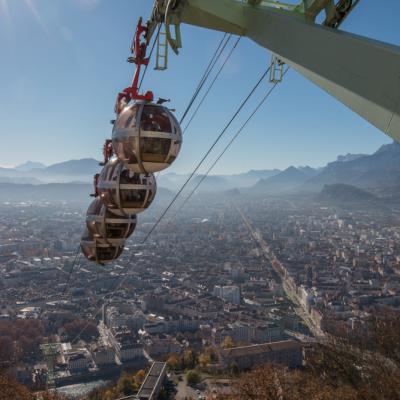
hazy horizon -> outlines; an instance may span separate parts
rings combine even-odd
[[[279,168],[280,167],[276,167],[252,168],[244,169],[240,171],[229,173],[211,173],[208,175],[213,176],[229,175],[244,174],[252,171],[275,170],[279,170],[283,171],[291,167],[299,168],[310,167],[316,169],[324,168],[327,164],[336,161],[340,157],[350,155],[360,155],[358,154],[369,155],[374,153],[382,146],[380,146],[374,150],[370,153],[364,153],[360,152],[352,153],[349,152],[337,155],[334,159],[328,160],[325,164],[321,165],[314,165],[311,163],[303,165],[288,164],[287,166]],[[0,163],[0,168],[13,169],[17,168],[24,165],[28,163],[39,163],[44,165],[44,167],[48,167],[53,165],[65,163],[72,161],[79,161],[87,159],[99,161],[100,158],[96,159],[91,157],[85,157],[77,159],[76,158],[58,161],[50,164],[45,164],[44,162],[36,160],[28,160],[17,163],[6,165]],[[163,175],[171,174],[186,175],[192,172],[190,171],[174,171],[169,169],[160,173]],[[389,144],[394,141],[390,139],[389,143],[385,143],[381,145]],[[199,173],[195,175],[200,175],[203,173],[199,172]],[[101,169],[99,165],[99,170]]]

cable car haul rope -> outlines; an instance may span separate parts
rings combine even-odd
[[[316,0],[301,1],[297,7],[272,0],[242,0],[189,2],[180,0],[155,0],[152,16],[145,26],[139,18],[131,50],[132,56],[127,60],[136,66],[132,84],[117,94],[115,105],[116,116],[111,139],[106,140],[103,150],[103,170],[94,177],[94,200],[87,211],[86,228],[81,240],[81,251],[87,259],[102,265],[115,261],[123,252],[125,243],[137,226],[137,215],[147,209],[155,198],[157,188],[155,174],[169,167],[177,158],[181,150],[183,133],[180,124],[186,119],[233,35],[239,36],[184,127],[186,132],[243,35],[272,51],[272,64],[261,76],[197,164],[188,178],[142,240],[145,244],[192,179],[231,126],[268,74],[271,87],[230,140],[180,206],[174,216],[178,214],[271,94],[291,66],[333,95],[396,140],[400,140],[400,119],[395,81],[400,63],[400,48],[341,32],[339,36],[335,32],[361,0],[334,0],[326,3]],[[154,101],[153,91],[141,92],[141,88],[154,48],[160,49],[161,26],[165,23],[167,43],[177,53],[181,46],[180,26],[182,22],[225,32],[202,76],[179,121],[170,109],[164,106],[165,99]],[[128,278],[133,254],[127,261],[121,278],[114,288],[103,297],[103,301],[112,298]],[[375,64],[364,60],[380,60],[379,66],[384,70],[379,81],[371,78],[376,76]],[[69,271],[66,290],[78,258],[78,252]],[[327,15],[322,24],[316,23],[322,11]],[[155,37],[149,56],[147,50],[154,33]],[[171,34],[170,27],[175,25],[175,39]],[[77,341],[85,330],[86,325],[73,341]],[[349,70],[347,76],[339,71]],[[210,15],[210,19],[204,18],[204,14]],[[100,314],[101,307],[93,318]]]
[[[116,118],[113,125],[112,138],[105,142],[103,150],[104,155],[103,170],[94,176],[94,202],[90,205],[86,218],[86,230],[82,236],[81,245],[82,252],[88,260],[103,264],[114,261],[122,254],[125,242],[133,233],[137,224],[137,215],[147,209],[155,198],[157,188],[155,174],[167,168],[177,159],[181,149],[183,132],[180,125],[186,118],[232,37],[236,33],[238,37],[186,125],[185,132],[195,117],[227,62],[236,48],[243,33],[251,37],[252,25],[242,30],[243,20],[235,20],[244,13],[248,18],[252,17],[256,21],[262,13],[271,19],[276,14],[303,14],[306,20],[311,18],[315,20],[323,8],[309,5],[315,0],[310,0],[301,7],[288,6],[272,1],[263,2],[253,1],[229,3],[230,14],[223,12],[224,4],[217,5],[205,0],[202,7],[213,7],[209,11],[216,14],[216,18],[209,21],[210,27],[225,32],[202,76],[179,122],[170,109],[163,104],[167,101],[161,98],[155,103],[153,91],[141,92],[141,88],[153,51],[157,45],[157,57],[163,57],[165,62],[162,68],[166,67],[168,48],[168,44],[177,53],[181,46],[180,23],[204,24],[204,20],[198,20],[196,6],[179,0],[156,0],[151,18],[146,25],[139,19],[131,47],[131,55],[127,60],[136,66],[131,85],[118,93],[115,105]],[[273,62],[241,105],[206,153],[172,201],[145,237],[144,242],[148,239],[217,144],[248,101],[269,71],[271,83],[277,83],[282,79],[283,65],[289,57],[278,57],[278,48],[273,48]],[[358,2],[338,0],[325,10],[328,16],[324,25],[336,29],[349,14]],[[292,25],[300,33],[309,28],[309,24],[298,25],[301,18],[293,22],[286,21],[284,26]],[[165,52],[160,52],[161,36],[166,37]],[[155,37],[148,57],[147,51],[155,32]],[[175,38],[171,33],[171,24],[175,25]],[[182,9],[192,8],[193,13],[184,13]],[[165,23],[165,33],[161,33],[161,27]],[[191,15],[190,19],[185,22],[185,15]],[[142,66],[146,69],[141,75]],[[75,257],[71,272],[77,259]],[[275,32],[271,35],[279,37]]]
[[[143,25],[141,17],[138,22],[131,48],[132,56],[127,60],[136,66],[132,84],[118,94],[115,104],[116,119],[113,123],[112,139],[106,140],[103,149],[104,160],[101,164],[104,170],[94,176],[94,191],[92,195],[96,199],[91,203],[86,216],[86,227],[81,240],[81,249],[84,256],[89,260],[102,265],[115,261],[122,254],[126,240],[131,236],[137,225],[137,215],[147,209],[155,198],[157,189],[155,173],[168,168],[178,156],[182,143],[182,131],[180,126],[195,103],[205,84],[222,55],[231,38],[232,34],[224,34],[202,76],[179,122],[170,109],[163,105],[163,98],[154,103],[154,94],[150,91],[143,93],[139,92],[161,29],[160,23],[148,58],[147,49],[150,42],[149,24]],[[173,199],[146,235],[142,243],[146,242],[223,136],[269,72],[271,67],[266,70],[224,128],[216,138]],[[198,104],[185,128],[187,130],[240,41],[239,36]],[[70,276],[79,257],[75,257],[70,273]],[[141,69],[144,65],[145,71],[141,76]],[[184,203],[192,196],[193,192]]]
[[[132,85],[118,94],[115,106],[116,118],[114,122],[112,139],[106,140],[103,151],[104,155],[103,170],[94,176],[94,200],[89,207],[86,217],[86,227],[81,240],[81,251],[88,260],[104,265],[117,259],[123,252],[125,242],[135,230],[137,223],[137,215],[148,208],[156,195],[156,181],[154,173],[167,168],[178,156],[182,142],[182,132],[179,123],[170,110],[162,105],[163,100],[154,103],[153,92],[139,94],[140,66],[148,66],[149,60],[146,56],[147,44],[140,39],[146,32],[146,27],[139,21],[132,48],[133,57],[130,59],[137,65]],[[196,166],[184,184],[141,242],[146,242],[215,147],[226,133],[233,122],[269,73],[269,67],[261,76]],[[192,107],[232,36],[224,35],[202,77],[181,119],[182,122]],[[238,37],[192,115],[186,129],[194,118],[222,71],[240,41]],[[128,260],[121,278],[114,288],[103,297],[104,301],[112,298],[128,278],[132,255]],[[69,281],[78,258],[76,256],[67,280]],[[72,342],[78,341],[87,326],[85,326]],[[101,311],[100,307],[93,318],[97,318]]]
[[[154,199],[157,189],[155,173],[168,168],[178,156],[182,143],[182,132],[180,124],[187,116],[231,39],[231,35],[225,34],[220,41],[189,102],[179,122],[170,109],[162,105],[166,100],[160,99],[155,103],[153,92],[138,93],[155,46],[154,41],[149,58],[146,54],[149,41],[147,37],[148,27],[139,19],[131,49],[132,56],[127,60],[136,65],[132,84],[118,94],[115,105],[116,118],[113,122],[112,138],[105,141],[103,149],[104,160],[101,164],[104,170],[94,176],[94,191],[92,195],[96,199],[91,203],[86,216],[86,228],[81,239],[81,249],[84,256],[89,260],[102,265],[115,261],[123,252],[125,242],[133,233],[137,224],[137,215],[147,209]],[[264,78],[268,72],[265,72],[228,124],[208,150],[191,175],[186,183],[176,195],[174,200],[157,221],[145,237],[143,244],[148,239],[190,180],[195,174]],[[241,39],[238,37],[191,117],[186,129],[196,115]],[[155,42],[160,34],[161,23],[157,31]],[[146,69],[141,77],[141,66]],[[70,272],[72,272],[77,259],[76,257]]]
[[[345,34],[337,35],[335,31],[358,4],[360,0],[333,0],[328,3],[315,0],[301,1],[298,6],[285,4],[271,0],[262,1],[252,0],[243,1],[227,0],[222,3],[206,0],[200,3],[177,0],[155,0],[153,12],[146,25],[139,19],[131,48],[131,56],[127,60],[136,66],[132,84],[118,94],[115,104],[116,117],[111,138],[106,141],[103,150],[104,155],[103,170],[94,177],[94,200],[88,211],[86,221],[87,228],[81,240],[82,253],[90,260],[102,264],[114,261],[122,254],[125,242],[133,232],[137,224],[137,216],[151,205],[156,193],[156,179],[153,174],[168,168],[177,158],[181,150],[183,133],[180,124],[185,120],[233,35],[239,36],[185,126],[187,130],[243,35],[270,49],[273,55],[269,70],[271,83],[279,83],[283,76],[283,65],[288,64],[328,90],[335,90],[335,95],[356,110],[363,101],[381,103],[380,112],[390,111],[382,120],[389,118],[385,131],[390,134],[399,120],[392,104],[386,104],[391,95],[381,99],[373,98],[378,91],[357,98],[357,104],[352,104],[356,96],[349,95],[350,92],[359,93],[358,83],[353,80],[344,82],[345,76],[327,72],[328,67],[321,60],[323,51],[327,58],[326,49],[341,51],[340,42],[346,41],[360,57],[371,56],[373,51],[379,51],[383,58],[388,50],[376,44],[372,46],[365,39],[362,46],[353,47],[354,38]],[[157,45],[157,66],[166,69],[168,45],[177,53],[181,45],[180,25],[183,22],[225,32],[216,49],[179,121],[161,98],[155,103],[153,91],[141,92],[141,87],[153,51]],[[145,237],[146,241],[230,126],[268,72],[266,72],[206,153],[165,211]],[[309,42],[300,53],[296,44],[297,39],[304,41],[306,37],[311,41],[320,38],[320,42],[315,42],[318,52]],[[322,29],[316,21],[323,11],[326,15]],[[147,50],[156,31],[149,57]],[[205,13],[210,15],[210,20],[199,17]],[[377,113],[370,113],[369,117],[376,119]],[[175,28],[175,38],[171,32],[172,24]],[[160,37],[165,37],[167,42],[163,44]],[[164,23],[165,33],[160,32]],[[347,87],[347,92],[338,89]],[[163,45],[166,52],[160,51]],[[142,66],[146,70],[141,74]],[[161,57],[165,60],[159,63]],[[311,47],[312,53],[307,52]],[[290,41],[284,39],[290,37]]]

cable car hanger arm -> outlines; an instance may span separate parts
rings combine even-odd
[[[115,111],[118,115],[124,106],[126,104],[131,100],[142,100],[152,102],[154,97],[153,93],[149,91],[144,94],[139,94],[139,83],[141,68],[143,66],[147,66],[149,62],[149,58],[146,57],[146,54],[148,45],[148,41],[141,39],[144,39],[148,30],[148,27],[142,24],[142,18],[140,18],[138,22],[135,34],[132,42],[131,49],[132,56],[128,58],[128,62],[136,65],[134,76],[131,85],[118,94],[115,107]]]
[[[235,34],[246,36],[273,53],[282,61],[306,77],[382,131],[400,142],[400,47],[371,39],[336,30],[354,9],[360,0],[303,0],[297,5],[289,5],[270,0],[156,0],[152,15],[148,25],[150,32],[157,24],[165,22],[166,26],[184,23]],[[321,24],[316,23],[317,17],[325,11],[325,18]]]

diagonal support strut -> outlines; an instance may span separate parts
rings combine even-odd
[[[385,133],[400,143],[400,47],[316,24],[313,21],[318,14],[331,0],[308,0],[299,7],[279,7],[273,6],[276,2],[267,0],[247,2],[239,0],[168,0],[174,4],[169,15],[163,17],[174,24],[184,23],[245,36],[267,49],[286,63]],[[165,0],[157,0],[159,14]],[[311,5],[307,10],[304,5],[307,3]]]

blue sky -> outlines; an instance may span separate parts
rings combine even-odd
[[[0,165],[14,165],[30,159],[48,164],[71,159],[90,157],[100,158],[103,140],[111,135],[110,119],[114,118],[113,109],[116,93],[130,83],[133,71],[126,59],[138,16],[149,17],[153,0],[0,0],[0,52],[1,56],[0,93],[0,133],[2,142],[0,148]],[[321,166],[345,153],[370,153],[391,140],[345,107],[292,70],[267,103],[217,166],[214,173],[235,173],[251,169],[284,168],[290,165]],[[235,109],[269,63],[269,53],[247,39],[243,39],[230,62],[189,131],[179,158],[170,170],[176,172],[190,171],[228,120]],[[222,34],[195,27],[183,26],[183,48],[179,57],[171,56],[169,70],[164,72],[149,70],[143,88],[153,90],[157,97],[171,98],[178,117],[185,107]],[[400,4],[399,0],[386,0],[382,2],[363,0],[358,8],[343,25],[342,29],[398,45],[399,38],[398,19]],[[254,97],[241,118],[246,117],[256,102],[268,88],[266,83]],[[224,140],[234,133],[233,128]]]

